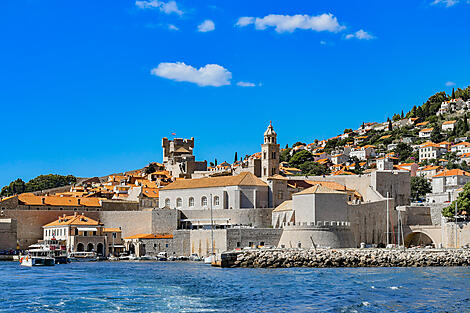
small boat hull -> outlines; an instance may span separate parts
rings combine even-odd
[[[42,257],[35,257],[28,256],[20,258],[20,265],[28,267],[39,266],[54,266],[55,264],[55,260],[54,258]]]

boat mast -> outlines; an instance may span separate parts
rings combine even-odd
[[[213,199],[212,198],[212,194],[210,194],[210,210],[211,228],[211,255],[214,255],[214,243],[213,226],[213,220],[212,203]]]

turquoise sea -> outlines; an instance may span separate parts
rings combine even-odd
[[[76,263],[45,268],[25,268],[14,262],[0,262],[0,312],[7,312],[227,312],[439,312],[470,312],[470,268],[345,268],[323,269],[298,268],[282,269],[228,269],[214,268],[203,264],[187,262],[110,262]]]

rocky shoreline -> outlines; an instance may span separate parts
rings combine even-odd
[[[393,249],[323,249],[311,250],[289,249],[275,249],[273,250],[252,250],[237,252],[229,257],[230,261],[225,263],[225,267],[266,268],[314,267],[320,268],[337,267],[417,267],[440,266],[470,266],[470,250],[466,249],[452,250],[418,249],[409,249],[405,250]]]

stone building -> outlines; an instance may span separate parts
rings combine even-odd
[[[130,254],[133,254],[139,257],[146,255],[149,256],[157,256],[161,252],[166,252],[170,256],[179,256],[184,254],[177,254],[173,246],[173,234],[137,234],[130,236],[124,238],[126,249]]]
[[[57,220],[43,226],[43,240],[50,240],[54,239],[60,241],[64,241],[66,244],[66,248],[69,253],[84,252],[95,252],[99,255],[103,256],[107,256],[108,247],[107,246],[107,238],[103,231],[103,223],[90,218],[82,214],[75,214],[71,216],[62,215]]]
[[[9,250],[16,249],[17,247],[17,222],[15,219],[7,218],[0,218],[0,250]]]
[[[166,137],[162,139],[163,157],[163,164],[165,168],[173,177],[186,178],[191,178],[191,174],[197,171],[207,171],[207,161],[195,161],[195,157],[193,154],[194,142],[194,138],[186,139],[176,138],[172,140],[168,140]]]
[[[167,186],[160,189],[160,208],[174,208],[182,210],[208,210],[211,208],[215,210],[224,209],[245,209],[268,208],[268,185],[264,182],[249,172],[244,172],[235,176],[210,177],[195,179],[178,180]]]
[[[279,173],[279,154],[280,146],[277,142],[277,135],[273,128],[271,121],[268,127],[264,134],[264,142],[261,146],[262,150],[262,159],[261,163],[262,169],[261,174],[262,179],[266,181],[268,177],[280,174]]]

